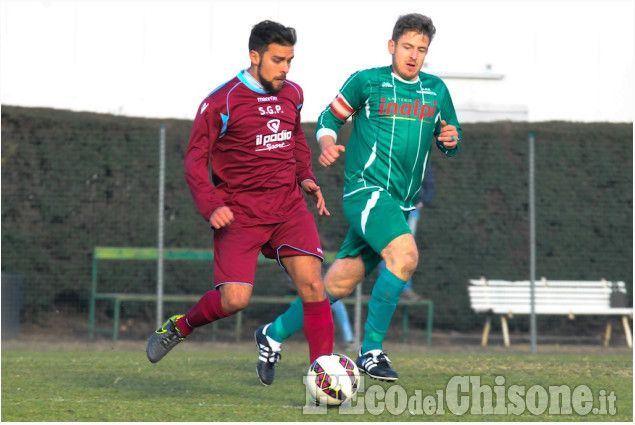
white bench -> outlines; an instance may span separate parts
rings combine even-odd
[[[596,281],[577,281],[547,280],[543,278],[534,282],[535,315],[565,315],[572,319],[577,315],[590,315],[621,316],[627,344],[632,349],[632,336],[628,319],[633,317],[633,308],[624,306],[611,306],[611,298],[626,300],[626,289],[623,281],[613,282],[604,280]],[[530,281],[520,281],[490,280],[482,279],[470,279],[468,289],[472,309],[477,313],[488,313],[483,332],[482,341],[483,346],[487,345],[491,324],[491,315],[496,314],[500,315],[503,335],[505,346],[510,347],[508,327],[506,317],[510,318],[514,315],[531,315],[530,296]],[[604,347],[609,345],[612,327],[611,320],[608,320],[605,334]],[[623,302],[617,304],[627,304]]]

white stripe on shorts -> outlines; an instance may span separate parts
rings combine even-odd
[[[365,208],[362,212],[361,217],[361,223],[362,233],[366,234],[365,233],[365,228],[367,220],[371,210],[375,206],[377,202],[379,197],[380,191],[376,191],[371,194],[371,196],[369,200],[368,200]]]

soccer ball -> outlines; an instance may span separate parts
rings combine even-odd
[[[306,385],[309,392],[316,404],[323,405],[340,405],[352,399],[358,388],[360,380],[360,374],[355,362],[343,354],[334,353],[321,356],[312,363],[307,374]]]

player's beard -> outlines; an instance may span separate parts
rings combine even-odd
[[[272,81],[266,80],[263,76],[261,72],[261,65],[259,65],[257,69],[257,73],[261,84],[266,91],[270,93],[276,94],[277,93],[281,90],[282,86],[281,84],[280,88],[275,88],[273,84],[273,79]]]

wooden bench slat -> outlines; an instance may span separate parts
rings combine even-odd
[[[534,295],[535,299],[547,300],[554,299],[561,299],[574,301],[579,300],[592,300],[596,302],[610,299],[610,294],[591,294],[581,293],[573,295],[569,295],[564,293],[553,293],[535,292]],[[487,298],[496,299],[529,299],[531,295],[529,291],[523,292],[502,292],[498,293],[494,292],[483,292],[471,291],[470,296],[475,299],[483,299]]]
[[[540,280],[536,280],[534,283],[535,287],[545,287],[584,288],[588,287],[607,288],[611,288],[615,287],[620,290],[625,290],[625,281],[578,281],[550,280],[546,281]],[[470,279],[469,281],[472,286],[502,286],[506,287],[513,286],[529,286],[531,282],[527,280],[521,281],[487,280],[476,279]]]
[[[538,308],[535,309],[536,314],[563,315],[567,315],[571,314],[576,315],[584,315],[615,316],[632,315],[633,310],[628,308],[595,309],[578,310],[570,309],[556,309]],[[486,313],[490,311],[495,314],[527,315],[530,314],[530,308],[508,310],[501,308],[497,309],[484,309],[476,311],[479,312]]]
[[[568,300],[564,298],[537,298],[535,298],[535,304],[555,304],[578,305],[595,305],[610,306],[610,301],[606,300],[599,302],[597,300],[587,299]],[[526,297],[514,299],[512,298],[473,297],[472,303],[485,303],[505,305],[506,304],[517,304],[521,305],[530,303],[530,296]]]
[[[567,294],[573,296],[584,294],[603,295],[610,295],[613,291],[608,288],[583,288],[575,289],[575,293],[572,288],[564,288],[560,287],[556,288],[551,288],[537,287],[534,292],[537,294]],[[495,294],[506,294],[504,293],[517,294],[519,293],[526,294],[530,293],[530,287],[470,287],[469,290],[474,293]],[[626,291],[618,291],[624,293]]]

